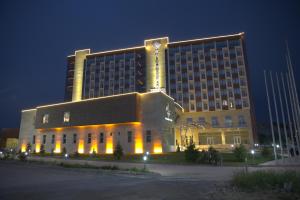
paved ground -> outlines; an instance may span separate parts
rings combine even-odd
[[[115,172],[109,172],[101,170],[83,169],[73,169],[47,165],[42,165],[30,163],[25,163],[13,161],[0,161],[0,200],[26,199],[35,200],[47,199],[51,200],[70,199],[74,200],[79,199],[129,199],[133,200],[138,199],[201,199],[236,200],[241,199],[245,200],[272,199],[277,199],[275,194],[268,193],[250,193],[238,192],[228,186],[228,182],[186,178],[166,177],[155,175],[134,175]],[[209,170],[214,172],[214,167]]]

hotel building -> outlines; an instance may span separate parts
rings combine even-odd
[[[65,90],[65,102],[51,105],[41,106],[28,110],[23,110],[20,131],[20,148],[24,151],[29,142],[37,152],[42,144],[46,151],[60,152],[64,149],[70,153],[77,151],[81,153],[112,153],[116,144],[120,143],[126,153],[141,153],[148,151],[155,153],[174,151],[179,145],[183,150],[189,142],[194,142],[199,149],[206,149],[211,146],[225,151],[231,149],[233,145],[244,144],[249,147],[253,145],[255,133],[255,123],[251,98],[248,68],[245,47],[244,32],[238,34],[174,42],[170,42],[168,37],[145,40],[144,45],[130,48],[92,53],[89,49],[79,50],[67,57],[67,68]]]

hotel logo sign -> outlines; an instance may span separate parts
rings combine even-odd
[[[168,103],[166,107],[166,111],[167,117],[166,115],[165,120],[172,122],[173,120],[171,118],[171,112],[169,104]]]
[[[154,50],[155,48],[154,54],[155,52],[155,73],[156,71],[155,76],[156,74],[155,78],[156,82],[155,81],[156,85],[155,83],[155,89],[159,89],[160,84],[159,83],[159,49],[161,45],[162,44],[157,41],[156,40],[153,44]]]

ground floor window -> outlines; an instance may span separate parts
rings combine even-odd
[[[241,144],[241,136],[234,136],[233,138],[234,144],[238,145]]]
[[[147,130],[146,133],[146,143],[151,143],[152,138],[151,137],[151,130]]]
[[[213,145],[214,143],[214,138],[212,137],[207,137],[207,144],[209,145]]]

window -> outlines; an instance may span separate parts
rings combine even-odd
[[[63,144],[66,144],[66,134],[63,134]]]
[[[212,127],[218,127],[219,125],[218,118],[216,117],[212,117],[211,119]]]
[[[52,135],[51,142],[51,144],[54,144],[55,140],[55,135]]]
[[[205,118],[203,117],[199,117],[198,121],[200,125],[205,125],[206,121],[205,123]]]
[[[36,136],[34,135],[33,134],[32,144],[35,144],[36,140]]]
[[[91,142],[91,133],[88,133],[88,137],[87,142],[89,145]]]
[[[128,131],[127,135],[128,139],[128,143],[131,143],[132,141],[132,132],[130,131]]]
[[[43,144],[46,144],[46,135],[43,135]]]
[[[73,142],[74,144],[77,143],[77,134],[73,134]]]
[[[232,127],[232,120],[231,116],[225,116],[225,127]]]
[[[100,143],[104,143],[104,133],[101,132],[100,135],[100,140],[99,138]]]
[[[234,144],[236,145],[240,145],[241,143],[241,136],[234,136],[233,139]]]
[[[44,125],[45,124],[49,122],[49,114],[44,114],[43,117],[42,121]]]
[[[152,138],[151,135],[151,130],[147,130],[146,133],[146,143],[151,143]]]
[[[69,122],[70,120],[70,112],[64,112],[64,122]]]
[[[214,138],[212,137],[207,137],[207,144],[209,145],[213,145],[214,143]]]
[[[239,115],[241,116],[238,116],[238,119],[239,127],[245,127],[246,125],[246,121],[243,115]]]
[[[193,121],[193,119],[191,118],[187,118],[186,120],[188,124],[192,123]]]

